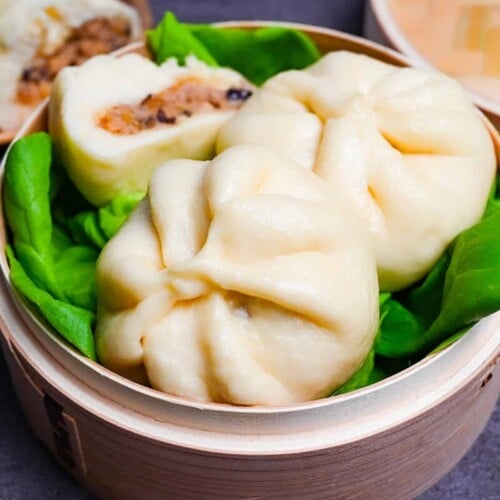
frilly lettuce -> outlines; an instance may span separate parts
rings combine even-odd
[[[39,309],[46,321],[70,343],[88,357],[95,359],[95,349],[92,329],[95,317],[96,300],[95,267],[100,248],[120,227],[143,195],[135,193],[120,197],[99,210],[88,210],[67,217],[68,207],[73,209],[85,206],[85,202],[77,192],[66,188],[67,181],[62,172],[52,167],[51,140],[47,133],[35,133],[17,141],[12,147],[7,159],[4,178],[4,192],[3,203],[8,225],[12,234],[7,254],[11,269],[10,278],[15,288]]]
[[[249,80],[259,86],[270,77],[282,71],[292,69],[301,69],[315,62],[320,58],[320,53],[314,43],[304,34],[296,30],[280,27],[269,27],[252,30],[232,28],[222,30],[211,26],[179,23],[173,13],[167,12],[155,30],[148,31],[147,38],[158,64],[174,56],[182,64],[187,56],[191,54],[210,65],[230,67],[241,73]]]

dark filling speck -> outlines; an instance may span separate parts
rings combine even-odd
[[[176,121],[176,117],[171,117],[167,116],[162,108],[160,108],[157,113],[156,118],[159,123],[174,124]]]
[[[246,100],[252,95],[252,91],[248,89],[229,88],[226,92],[226,98],[229,100],[238,101],[242,101]]]
[[[152,94],[148,94],[141,102],[141,103],[139,104],[144,105],[152,98]]]

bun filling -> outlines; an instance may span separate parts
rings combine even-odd
[[[143,130],[161,126],[178,124],[194,114],[219,110],[238,110],[246,100],[252,95],[252,91],[248,89],[231,87],[225,90],[217,89],[200,80],[193,78],[187,78],[179,81],[161,92],[154,94],[148,94],[140,103],[131,105],[126,104],[114,106],[104,111],[98,120],[98,124],[101,128],[114,134],[127,135],[137,134]]]

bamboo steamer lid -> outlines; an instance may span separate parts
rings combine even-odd
[[[222,499],[284,497],[313,499],[324,498],[412,498],[433,484],[455,465],[484,427],[500,393],[500,312],[484,319],[459,341],[447,349],[386,380],[350,394],[292,406],[247,408],[213,403],[207,404],[170,396],[133,383],[76,353],[43,324],[10,285],[4,249],[6,242],[4,221],[0,218],[0,262],[4,283],[0,290],[0,312],[1,340],[18,397],[35,433],[75,478],[100,497],[122,499]],[[406,65],[407,61],[396,53],[360,39],[331,30],[280,23],[303,30],[314,39],[322,51],[345,49],[363,53],[394,64]],[[44,102],[24,126],[18,136],[46,128],[47,107]],[[252,22],[223,24],[251,29],[271,23]],[[500,157],[500,137],[488,124],[495,143]],[[142,48],[136,44],[126,50],[137,50]]]

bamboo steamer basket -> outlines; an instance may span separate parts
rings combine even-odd
[[[76,353],[41,322],[10,285],[4,249],[7,237],[1,220],[0,264],[4,282],[0,289],[0,312],[1,340],[16,392],[33,430],[70,474],[99,497],[124,500],[140,498],[157,499],[354,498],[372,499],[411,498],[430,487],[455,465],[483,429],[500,393],[500,312],[484,319],[459,341],[445,350],[384,381],[350,394],[297,405],[276,407],[241,407],[211,403],[207,404],[170,396],[128,381]],[[394,52],[358,38],[327,29],[280,23],[302,30],[315,40],[321,51],[345,49],[363,53],[397,65],[407,65],[406,59]],[[19,137],[32,131],[46,129],[46,102],[34,114],[19,133]],[[223,25],[249,28],[278,23],[236,22]],[[500,136],[488,125],[495,143],[500,158]],[[126,50],[141,49],[136,45]]]
[[[484,69],[483,54],[479,47],[463,47],[467,30],[473,26],[472,19],[482,18],[484,31],[473,35],[478,41],[489,37],[491,41],[491,47],[495,46],[493,58],[498,58],[498,45],[500,41],[500,35],[498,30],[500,17],[496,14],[500,6],[498,0],[496,5],[487,0],[475,0],[462,4],[454,0],[439,1],[429,0],[418,0],[422,11],[428,16],[432,13],[433,9],[445,7],[440,13],[435,10],[432,18],[418,19],[412,20],[415,26],[426,26],[429,33],[440,29],[445,36],[441,39],[429,37],[431,44],[418,48],[399,23],[394,14],[394,7],[389,0],[367,0],[363,32],[366,37],[374,41],[395,49],[404,54],[411,60],[413,65],[426,68],[434,66],[430,61],[443,47],[461,49],[457,55],[447,54],[447,65],[452,57],[469,60],[469,64],[480,74]],[[470,97],[477,106],[481,108],[492,123],[500,130],[500,100],[491,98],[481,94],[470,85],[464,84],[468,91]],[[407,5],[401,1],[400,11],[409,10]],[[445,18],[450,12],[455,14],[453,20]],[[493,70],[492,75],[498,77],[498,71]],[[468,15],[470,25],[466,27]],[[470,15],[466,11],[467,6],[470,10]],[[492,20],[488,27],[488,19]]]

